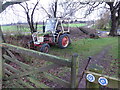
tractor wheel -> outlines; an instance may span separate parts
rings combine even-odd
[[[34,49],[34,43],[31,39],[31,41],[29,41],[27,45],[29,49]]]
[[[43,44],[41,48],[40,47],[40,52],[48,53],[49,52],[49,48],[50,48],[49,44]]]
[[[64,34],[60,36],[58,40],[58,44],[59,48],[63,49],[67,47],[68,47],[68,46],[70,43],[70,39],[68,34]]]

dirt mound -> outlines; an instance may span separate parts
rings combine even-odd
[[[85,27],[80,27],[79,29],[85,30],[86,31],[90,34],[95,34],[96,33],[96,29],[89,28]]]
[[[95,34],[96,32],[96,30],[91,28],[82,27],[76,28],[78,27],[71,27],[70,30],[70,35],[72,39],[76,39],[79,38],[77,39],[85,38],[89,38],[89,34]]]

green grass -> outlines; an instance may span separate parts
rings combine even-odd
[[[77,53],[79,54],[81,58],[87,58],[88,56],[92,56],[99,52],[104,48],[107,46],[114,45],[112,46],[117,45],[118,39],[119,38],[114,37],[110,37],[108,38],[93,39],[84,39],[73,41],[72,42],[72,43],[68,48],[64,49],[60,49],[57,47],[52,47],[51,51],[50,52],[51,54],[67,58],[72,58],[70,57],[73,53]],[[111,53],[117,55],[118,53],[116,52],[117,48],[112,48]]]
[[[3,33],[4,32],[12,32],[13,33],[18,31],[25,32],[30,32],[30,30],[28,26],[26,25],[21,25],[21,31],[20,29],[20,25],[18,29],[17,26],[13,25],[11,26],[2,26]],[[38,30],[41,30],[42,29],[42,25],[38,25]]]
[[[2,26],[2,30],[16,30],[18,28],[15,26]]]
[[[87,24],[81,23],[77,24],[69,24],[70,27],[78,27],[85,26]],[[64,24],[64,26],[69,26],[66,24]]]
[[[2,26],[2,31],[5,32],[15,32],[20,30],[16,27],[18,26],[11,25],[13,26]],[[23,27],[21,31],[25,32],[29,32],[30,31],[28,27]]]
[[[111,56],[112,59],[110,65],[111,66],[110,69],[111,71],[109,72],[112,75],[112,77],[115,77],[118,78],[118,74],[120,74],[120,72],[118,72],[119,71],[119,67],[120,67],[120,61],[119,60],[120,58],[119,59],[120,51],[119,51],[119,44],[118,41],[116,43],[114,43],[111,45],[112,46],[111,49],[108,54],[109,56]],[[118,40],[118,39],[117,39]]]
[[[115,43],[114,43],[111,45],[112,47],[109,53],[110,55],[111,53],[112,57],[117,59],[118,57],[118,49],[119,51],[118,45],[119,47],[118,42],[117,42]],[[117,38],[117,40],[118,40],[118,39]]]
[[[7,32],[14,33],[14,32],[19,31],[19,30],[16,25],[13,25],[9,26],[2,26],[2,28],[3,32]],[[21,25],[22,29],[20,32],[30,32],[30,30],[28,26],[29,25]],[[78,27],[87,25],[85,24],[69,24],[70,27],[77,27],[78,25]],[[41,30],[42,30],[42,26],[44,25],[38,25],[38,31]],[[64,24],[64,26],[69,26],[66,24]],[[19,25],[19,27],[20,27],[20,26]]]
[[[109,52],[105,54],[107,55],[105,56],[109,56],[102,59],[109,61],[108,62],[110,61],[110,67],[108,72],[111,73],[112,76],[113,77],[117,77],[118,73],[118,64],[120,67],[120,63],[119,65],[117,58],[118,58],[118,38],[116,37],[108,37],[108,38],[92,39],[86,39],[76,40],[72,41],[72,43],[68,48],[64,49],[60,49],[56,46],[57,47],[52,47],[50,51],[50,55],[51,54],[65,58],[71,59],[72,54],[74,53],[78,53],[80,60],[88,60],[86,59],[90,56],[95,56],[95,55],[100,53],[103,50],[105,49],[103,48],[110,47],[112,48],[109,48]],[[112,74],[110,71],[112,70],[113,71]],[[111,57],[111,58],[109,57],[110,55]],[[63,69],[66,70],[68,69]],[[109,59],[111,60],[108,60]]]

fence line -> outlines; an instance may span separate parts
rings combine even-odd
[[[64,67],[64,65],[70,67],[71,67],[71,61],[67,59],[62,58],[52,55],[44,53],[42,53],[37,51],[24,48],[9,44],[3,43],[1,43],[2,47],[7,49],[10,50],[15,51],[15,52],[30,56],[34,57],[39,59],[39,58],[43,59],[47,61],[53,62],[59,65],[63,65]],[[29,53],[28,54],[28,52],[29,52]]]
[[[31,77],[32,74],[36,74],[39,73],[40,75],[41,76],[59,84],[65,87],[72,88],[76,88],[78,84],[78,70],[79,66],[78,61],[79,63],[78,55],[76,54],[73,55],[71,60],[58,57],[53,55],[47,54],[32,50],[20,47],[13,45],[12,45],[5,43],[0,43],[0,47],[4,48],[7,53],[4,53],[4,55],[2,51],[2,55],[0,57],[2,57],[4,58],[3,61],[9,61],[14,63],[20,67],[20,69],[17,69],[9,64],[10,63],[4,62],[3,65],[1,64],[4,68],[2,69],[4,70],[3,72],[4,74],[3,83],[9,87],[10,87],[11,84],[18,87],[23,87],[25,86],[29,88],[35,88],[29,84],[31,83],[25,82],[20,78],[24,77],[22,78],[26,77],[26,79],[30,82],[34,83],[36,87],[43,88],[50,88],[50,87],[41,82],[41,83],[37,80],[35,78]],[[44,60],[50,62],[54,63],[43,67],[34,67],[24,63],[18,60],[13,53],[14,52],[18,53],[23,54],[29,56],[31,56],[35,58]],[[46,72],[49,70],[54,68],[58,68],[60,67],[69,67],[71,69],[71,73],[70,82],[67,81],[53,75],[49,73]],[[12,50],[13,52],[11,52]],[[7,82],[8,81],[10,82]]]

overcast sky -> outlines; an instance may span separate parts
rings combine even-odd
[[[17,5],[10,6],[3,12],[0,14],[0,24],[7,24],[21,22],[26,22],[26,16],[22,7],[21,6],[16,4]],[[46,18],[46,15],[42,9],[38,11],[36,11],[34,16],[35,22],[37,21],[41,21]],[[92,15],[91,15],[87,18],[83,20],[94,20],[98,18],[98,14],[99,16],[101,12],[104,13],[102,9],[98,11],[97,9]],[[46,8],[46,9],[49,8],[49,5],[52,0],[40,0],[40,4]],[[83,17],[84,12],[86,8],[84,8],[75,13],[75,15],[78,19],[79,18]],[[35,0],[30,0],[29,3],[34,3],[37,1]]]

